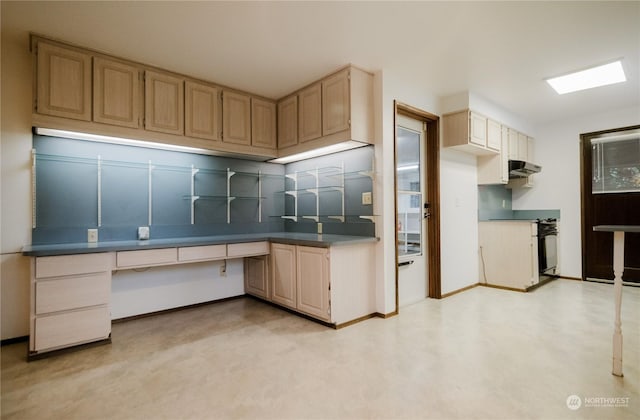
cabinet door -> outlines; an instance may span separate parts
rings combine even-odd
[[[268,258],[267,256],[262,256],[258,257],[249,257],[244,259],[245,279],[245,292],[265,299],[270,299],[269,293]]]
[[[298,115],[298,141],[304,142],[318,138],[322,136],[322,88],[321,83],[318,83],[300,92],[298,98],[299,102]]]
[[[296,309],[296,247],[293,245],[277,244],[271,244],[271,300],[276,303],[295,309]]]
[[[350,127],[350,104],[349,71],[345,70],[322,81],[322,132],[324,136],[346,130]]]
[[[126,64],[98,57],[95,57],[93,71],[93,120],[97,122],[134,128],[139,128],[139,72],[137,68]]]
[[[517,160],[518,158],[518,133],[516,130],[510,129],[509,128],[508,139],[509,148],[508,153],[508,159],[511,160]]]
[[[487,144],[487,118],[476,113],[470,111],[469,118],[470,129],[469,132],[469,139],[470,143],[476,144],[485,147]]]
[[[37,61],[37,113],[87,121],[91,121],[91,57],[87,54],[41,42],[38,44]]]
[[[517,155],[519,160],[528,161],[528,148],[527,137],[526,135],[522,133],[518,133],[518,153]]]
[[[487,147],[494,150],[499,151],[501,150],[501,146],[502,130],[501,124],[493,120],[489,119],[487,121]]]
[[[271,148],[276,149],[276,104],[271,102],[255,98],[251,98],[251,122],[252,126],[251,131],[251,140],[253,146]]]
[[[251,145],[251,99],[249,96],[227,91],[223,91],[223,142],[245,145]]]
[[[151,131],[180,135],[184,135],[184,80],[167,74],[158,73],[150,71],[146,71],[145,76],[145,129]]]
[[[218,141],[220,140],[220,119],[221,111],[219,94],[219,90],[215,87],[188,81],[185,84],[185,135],[192,137]]]
[[[531,162],[535,162],[535,156],[534,149],[535,145],[534,140],[532,137],[527,137],[527,159]]]
[[[111,325],[109,306],[105,305],[76,311],[59,313],[54,315],[38,317],[35,320],[35,325],[34,350],[37,351],[62,347],[67,347],[71,345],[108,338],[111,332]]]
[[[329,306],[329,257],[327,248],[321,248],[301,246],[297,246],[297,309],[310,315],[327,321],[330,319]]]
[[[278,148],[284,148],[298,144],[298,99],[297,95],[292,95],[278,103]]]

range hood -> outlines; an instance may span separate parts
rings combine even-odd
[[[541,166],[528,162],[520,160],[509,160],[509,178],[519,178],[526,177],[533,174],[537,173],[541,171]]]

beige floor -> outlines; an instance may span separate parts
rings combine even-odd
[[[456,419],[483,418],[563,418],[640,419],[640,288],[623,289],[624,379],[611,376],[612,288],[606,285],[559,280],[528,294],[479,287],[440,301],[427,300],[402,309],[400,316],[385,320],[373,319],[335,331],[248,298],[113,325],[113,344],[29,363],[25,362],[26,343],[2,347],[2,419],[27,419],[286,418],[430,418]],[[599,397],[629,397],[625,407],[604,407]],[[575,393],[584,405],[575,411],[568,409],[566,399]]]

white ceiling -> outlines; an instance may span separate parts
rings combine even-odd
[[[348,63],[373,71],[382,69],[436,96],[444,96],[470,90],[535,123],[540,123],[619,108],[640,105],[640,2],[275,2],[20,2],[12,4],[2,0],[2,26],[15,24],[35,32],[268,97],[278,98]],[[610,61],[622,57],[628,82],[559,97],[542,79]]]

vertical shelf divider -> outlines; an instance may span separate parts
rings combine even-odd
[[[231,172],[230,168],[227,168],[227,223],[230,224],[231,222],[230,203],[236,198],[231,196],[230,183],[231,177],[236,174],[232,170]]]
[[[262,224],[262,173],[260,169],[258,172],[258,222]]]
[[[148,225],[151,226],[152,224],[152,177],[153,167],[152,162],[150,159],[148,162]]]
[[[101,228],[102,210],[102,185],[101,187],[102,181],[102,162],[101,157],[99,154],[97,157],[97,226]]]
[[[193,225],[195,221],[195,203],[200,197],[195,195],[195,176],[199,171],[199,169],[195,168],[193,164],[191,166],[191,183],[190,190],[191,188],[190,195],[191,199],[190,200],[191,224]]]
[[[292,174],[285,174],[285,178],[293,179],[294,185],[293,190],[285,190],[285,195],[291,195],[294,199],[294,216],[280,216],[284,219],[293,220],[291,221],[297,222],[298,218],[298,211],[297,188],[297,171]]]
[[[332,216],[328,216],[328,218],[333,219],[340,220],[343,224],[345,221],[345,178],[344,165],[344,161],[341,161],[340,172],[339,177],[340,175],[340,185],[333,188],[341,193],[341,215]]]

